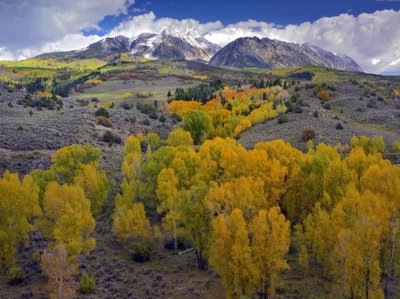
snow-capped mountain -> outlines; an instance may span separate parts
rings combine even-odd
[[[130,52],[135,55],[145,57],[150,59],[171,60],[179,60],[179,59],[208,61],[221,47],[210,42],[201,36],[193,32],[189,32],[184,34],[166,29],[159,34],[144,33],[135,38],[131,39],[123,36],[111,37],[103,39],[90,45],[86,48],[74,51],[49,53],[40,55],[36,58],[76,58],[80,59],[89,58],[104,58],[110,55],[126,52]]]
[[[172,60],[180,59],[195,60],[204,60],[208,61],[220,48],[219,46],[210,42],[203,37],[193,32],[189,32],[184,34],[166,29],[159,34],[151,34],[145,33],[140,35],[130,43],[130,49],[133,54],[151,59]]]
[[[209,64],[215,66],[227,66],[241,68],[251,67],[266,68],[284,68],[311,65],[326,67],[333,69],[355,71],[362,71],[359,65],[348,56],[339,56],[313,45],[308,43],[302,44],[290,43],[278,40],[273,40],[268,38],[248,37],[243,37],[235,40],[227,45],[215,54],[211,59]]]

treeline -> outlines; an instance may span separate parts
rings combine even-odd
[[[81,76],[73,80],[65,80],[63,76],[54,78],[52,82],[51,92],[56,95],[58,95],[62,97],[68,97],[70,91],[83,84],[88,80],[100,74],[100,71],[94,71],[94,72]]]
[[[15,83],[6,85],[18,89],[26,88],[27,92],[31,93],[44,92],[48,92],[55,96],[65,97],[69,96],[70,91],[85,83],[86,81],[99,75],[100,73],[99,71],[95,71],[90,73],[73,78],[71,70],[61,70],[55,77],[51,78],[45,76],[41,77],[24,79],[23,82]]]
[[[223,89],[222,81],[218,79],[213,81],[208,84],[202,84],[192,87],[185,89],[181,88],[177,88],[171,100],[182,100],[189,101],[193,100],[198,101],[205,103],[215,98],[216,98],[216,94],[219,90]]]

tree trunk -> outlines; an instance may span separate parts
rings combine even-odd
[[[198,269],[203,270],[207,270],[208,265],[206,260],[205,260],[201,251],[195,250],[197,263],[198,267]]]
[[[178,249],[177,234],[177,226],[175,220],[174,222],[174,226],[173,224],[174,228],[174,249],[176,253]]]
[[[63,297],[63,273],[61,272],[59,287],[58,295],[58,299],[62,299]]]

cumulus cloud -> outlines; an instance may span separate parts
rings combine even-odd
[[[142,33],[158,33],[167,28],[172,29],[181,33],[186,33],[190,31],[194,31],[203,35],[214,30],[222,29],[223,25],[220,21],[204,23],[203,24],[193,19],[188,19],[178,20],[171,18],[161,18],[157,19],[155,14],[152,12],[151,12],[137,16],[134,16],[121,23],[110,32],[108,36],[113,36],[122,35],[130,37],[134,37],[139,35]]]
[[[81,33],[84,30],[98,28],[98,24],[106,15],[116,15],[127,13],[127,7],[135,2],[132,0],[80,0],[76,1],[66,0],[0,0],[0,18],[1,22],[0,31],[0,58],[15,58],[29,57],[30,53],[36,54],[48,49],[59,50],[67,50],[70,46],[76,46],[83,47],[90,41],[96,39],[95,35],[91,37],[87,38]]]

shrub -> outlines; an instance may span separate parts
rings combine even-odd
[[[289,112],[293,112],[294,105],[293,104],[291,101],[287,101],[286,103],[285,101],[285,105],[287,108],[286,112],[289,113]]]
[[[163,115],[162,114],[159,118],[159,121],[163,123],[166,122],[166,117]]]
[[[320,117],[319,116],[319,112],[317,110],[313,112],[313,116],[316,118]]]
[[[297,92],[295,95],[294,93],[291,97],[291,101],[293,102],[296,102],[300,97],[300,96]]]
[[[293,109],[293,112],[296,113],[303,113],[303,108],[300,106],[302,105],[296,104]]]
[[[158,119],[158,117],[157,113],[153,112],[148,116],[152,119]]]
[[[343,130],[344,129],[341,123],[337,123],[336,128],[335,126],[336,130]]]
[[[106,131],[103,135],[104,136],[102,138],[104,142],[107,142],[111,144],[114,143],[118,143],[119,145],[122,141],[121,138],[117,135],[113,133],[110,131]]]
[[[131,98],[133,96],[132,92],[125,92],[124,94],[123,92],[123,97],[124,99]]]
[[[282,124],[287,122],[288,120],[286,114],[282,113],[281,113],[278,118],[278,124]]]
[[[313,129],[309,128],[304,128],[302,131],[302,139],[305,143],[306,142],[315,138],[315,131]]]
[[[143,125],[149,126],[150,124],[150,120],[147,118],[145,118],[142,122]]]
[[[392,150],[397,153],[400,153],[400,141],[394,141],[392,145]]]
[[[320,99],[325,101],[329,101],[331,97],[331,95],[332,95],[330,91],[326,90],[322,90],[320,91],[315,95]]]
[[[136,117],[134,116],[129,117],[125,118],[126,123],[127,122],[131,122],[129,123],[135,124],[136,122]]]
[[[8,285],[16,285],[20,284],[24,281],[25,277],[25,275],[23,271],[18,267],[16,266],[12,266],[7,272]]]
[[[330,104],[328,103],[327,102],[324,106],[323,104],[323,108],[327,110],[330,110],[331,108]]]
[[[120,107],[126,110],[129,110],[133,108],[132,104],[126,103],[128,102],[124,102],[120,104]]]
[[[98,119],[98,124],[99,124],[106,127],[112,127],[113,125],[111,120],[110,119],[103,116],[99,116]]]
[[[377,106],[377,104],[375,99],[370,99],[367,104],[367,107],[370,108],[376,108]]]
[[[101,107],[95,111],[95,116],[102,116],[108,118],[110,117],[109,113],[105,108]]]
[[[148,98],[153,96],[153,94],[149,92],[145,93],[147,92],[137,92],[137,94],[136,94],[138,98]]]
[[[86,272],[83,272],[80,278],[79,283],[79,292],[82,294],[90,294],[92,291],[95,285],[95,281],[96,282],[94,277]]]
[[[82,99],[76,99],[76,103],[77,101],[80,105],[81,106],[88,106],[89,102],[89,101]]]
[[[149,242],[141,241],[132,241],[129,247],[129,251],[134,261],[139,262],[144,262],[150,260],[150,247],[148,243]]]
[[[140,113],[147,114],[156,113],[157,109],[152,104],[148,103],[143,103],[139,102],[136,104],[136,108],[142,112]]]

